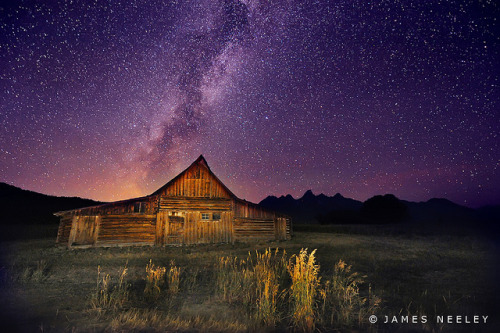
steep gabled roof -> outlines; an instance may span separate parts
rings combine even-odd
[[[150,196],[158,195],[181,177],[182,175],[195,166],[199,165],[207,169],[210,174],[223,188],[232,198],[238,199],[225,185],[211,170],[207,162],[203,156],[204,155],[201,155],[188,167],[167,183],[151,194]]]

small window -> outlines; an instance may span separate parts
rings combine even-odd
[[[213,220],[220,220],[221,218],[221,214],[219,213],[213,213]]]
[[[144,213],[145,211],[145,203],[139,202],[138,203],[134,203],[134,213]]]
[[[201,215],[201,219],[204,220],[210,220],[210,214],[208,213],[202,213]]]

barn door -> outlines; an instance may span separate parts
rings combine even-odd
[[[185,219],[184,214],[177,212],[169,212],[168,217],[168,223],[166,223],[166,244],[183,244],[183,235]]]
[[[74,216],[73,219],[72,228],[70,232],[69,242],[70,246],[81,245],[92,245],[95,243],[97,236],[97,232],[99,216]]]
[[[159,211],[157,214],[156,227],[156,231],[155,244],[158,245],[164,245],[165,243],[166,225],[168,222],[168,216],[166,211]]]

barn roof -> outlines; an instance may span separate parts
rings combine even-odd
[[[206,168],[216,181],[220,183],[220,184],[228,193],[232,198],[238,199],[225,185],[211,170],[207,162],[203,156],[204,155],[200,155],[193,163],[175,177],[167,183],[151,194],[150,196],[153,196],[159,194],[172,184],[177,180],[185,173],[194,166],[199,165]]]

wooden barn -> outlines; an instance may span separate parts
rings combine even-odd
[[[176,177],[152,194],[148,196],[89,207],[54,213],[61,218],[56,242],[61,245],[74,246],[156,245],[174,245],[213,243],[232,243],[236,241],[247,242],[257,240],[285,240],[291,237],[291,221],[289,217],[263,208],[253,203],[237,198],[212,172],[202,155],[197,160]]]

